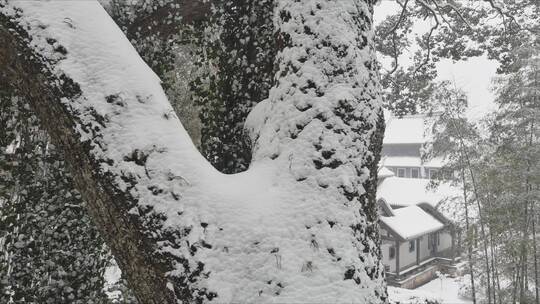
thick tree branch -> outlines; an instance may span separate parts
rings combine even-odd
[[[39,118],[43,127],[47,130],[55,145],[62,147],[68,165],[73,175],[75,184],[87,202],[93,218],[120,264],[123,270],[132,269],[137,271],[126,271],[131,286],[136,292],[141,303],[175,303],[173,293],[166,288],[164,269],[153,257],[146,254],[151,246],[148,239],[141,232],[140,223],[127,217],[125,207],[121,202],[131,199],[127,196],[120,194],[112,187],[109,179],[103,176],[96,176],[96,160],[89,153],[89,147],[80,141],[75,131],[77,123],[60,101],[62,98],[71,99],[79,98],[81,91],[77,84],[67,77],[56,77],[49,69],[47,62],[40,55],[33,52],[28,46],[29,37],[26,31],[4,15],[0,14],[0,75],[0,81],[14,88],[29,101]],[[117,204],[110,204],[114,200]]]
[[[237,175],[222,175],[212,168],[197,151],[172,110],[156,76],[144,63],[122,33],[96,1],[14,1],[0,8],[0,69],[2,78],[26,97],[58,147],[63,150],[77,187],[88,204],[91,214],[141,303],[169,304],[180,302],[346,302],[385,303],[387,297],[380,254],[375,195],[377,165],[380,155],[384,125],[373,39],[371,0],[323,0],[315,9],[311,0],[279,0],[274,21],[282,47],[276,61],[281,81],[277,81],[270,99],[258,105],[250,117],[254,148],[253,163],[248,171]]]

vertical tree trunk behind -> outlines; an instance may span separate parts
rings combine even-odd
[[[469,271],[471,280],[471,288],[473,303],[474,304],[477,302],[476,298],[475,283],[474,264],[473,257],[472,259],[473,247],[472,235],[470,228],[470,224],[468,207],[468,203],[466,186],[465,171],[462,165],[461,173],[462,179],[463,193],[465,209],[466,236],[467,248],[467,252],[469,267]]]
[[[491,284],[490,266],[488,250],[488,241],[489,239],[486,232],[486,227],[487,223],[486,221],[482,203],[481,202],[479,189],[476,180],[472,165],[467,148],[464,141],[464,138],[458,128],[454,122],[454,129],[458,131],[458,139],[459,143],[460,157],[470,175],[472,187],[478,211],[479,220],[480,224],[480,229],[482,236],[482,242],[483,246],[486,276],[487,278],[486,292],[488,304],[491,304],[492,291]]]

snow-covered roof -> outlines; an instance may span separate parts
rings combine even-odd
[[[388,157],[384,157],[381,161],[382,165],[386,166],[399,167],[420,167],[421,165],[421,158],[419,157],[405,156],[386,156]]]
[[[425,142],[425,121],[424,117],[420,116],[407,116],[399,119],[391,116],[387,117],[386,124],[386,129],[383,144],[420,144]]]
[[[427,161],[423,163],[420,157],[408,156],[386,156],[381,159],[381,166],[400,167],[419,167],[421,166],[435,168],[441,168],[444,164],[444,160],[441,158],[434,158]]]
[[[418,206],[409,206],[404,208],[394,209],[393,211],[395,215],[393,216],[381,216],[380,220],[391,230],[405,240],[410,240],[429,233],[442,229],[444,224]]]
[[[383,166],[379,168],[378,173],[378,177],[381,179],[394,176],[395,175],[394,172],[393,172],[387,168]]]
[[[443,167],[445,164],[445,159],[441,158],[442,157],[438,157],[429,160],[423,163],[423,165],[424,167],[439,168]]]
[[[450,197],[458,196],[460,195],[459,190],[446,183],[444,183],[433,189],[428,189],[427,187],[431,180],[423,179],[409,178],[389,177],[383,180],[379,185],[377,191],[377,199],[381,198],[388,202],[391,206],[408,206],[417,205],[423,203],[427,203],[436,208],[441,201]]]

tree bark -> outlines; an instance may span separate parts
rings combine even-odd
[[[17,88],[31,103],[43,126],[63,152],[68,166],[74,177],[75,185],[89,204],[89,211],[129,280],[131,286],[135,290],[141,303],[174,303],[172,294],[165,288],[165,278],[163,266],[158,264],[149,254],[152,247],[148,239],[143,236],[144,231],[139,220],[126,216],[127,201],[134,200],[126,193],[118,193],[111,178],[99,174],[99,163],[104,160],[97,159],[89,153],[88,143],[83,143],[76,131],[79,118],[67,112],[66,106],[60,103],[61,98],[74,99],[82,94],[77,84],[65,76],[60,79],[51,73],[47,60],[29,48],[28,41],[32,37],[12,18],[0,13],[0,65],[2,69],[0,80]],[[59,81],[64,82],[58,86]]]
[[[240,302],[345,302],[384,303],[387,299],[379,242],[375,197],[376,175],[384,128],[372,31],[372,2],[353,0],[297,1],[277,1],[275,16],[281,48],[276,60],[279,76],[269,98],[255,109],[249,123],[254,145],[254,155],[250,170],[242,174],[226,176],[215,171],[196,150],[173,112],[156,78],[96,1],[55,2],[0,1],[0,80],[22,92],[57,146],[63,151],[77,188],[88,204],[88,209],[141,303]]]
[[[468,202],[466,186],[465,169],[462,163],[461,174],[462,180],[463,192],[465,211],[466,234],[467,246],[467,255],[468,257],[471,286],[471,290],[472,294],[473,304],[477,303],[476,297],[475,282],[474,268],[474,264],[472,256],[473,252],[473,235],[470,229],[470,222],[468,208]]]

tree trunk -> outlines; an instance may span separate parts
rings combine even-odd
[[[196,150],[172,110],[155,76],[138,56],[122,33],[96,1],[0,2],[0,80],[22,91],[57,147],[63,151],[69,168],[92,216],[141,303],[216,302],[343,302],[384,303],[387,297],[380,254],[375,198],[376,176],[384,126],[372,34],[372,2],[356,0],[325,0],[312,7],[312,1],[277,1],[275,14],[280,50],[276,60],[279,75],[267,101],[260,103],[248,119],[254,145],[253,161],[248,172],[227,176],[216,172]]]
[[[465,173],[464,166],[462,166],[461,172],[463,191],[465,210],[466,235],[467,245],[467,254],[468,258],[470,275],[471,279],[471,290],[472,294],[473,304],[476,304],[475,277],[474,272],[474,264],[472,256],[473,251],[473,247],[472,234],[470,228],[469,216],[468,209],[468,203],[466,185]]]
[[[471,161],[464,140],[464,138],[459,131],[459,128],[455,126],[454,122],[454,129],[458,131],[458,138],[460,146],[460,157],[461,161],[465,166],[470,175],[472,187],[474,195],[475,200],[477,205],[480,225],[480,230],[482,235],[484,256],[486,275],[487,279],[486,292],[488,304],[491,304],[491,296],[492,292],[491,283],[490,266],[488,250],[488,238],[485,229],[485,227],[487,224],[485,220],[485,215],[483,215],[483,205],[480,200],[478,185],[476,181]],[[452,121],[454,119],[452,116]]]

